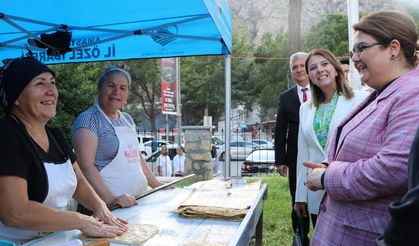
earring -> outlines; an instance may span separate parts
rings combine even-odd
[[[394,60],[395,56],[393,55],[391,55],[391,60]]]
[[[19,103],[17,99],[14,103],[15,106],[19,106]]]

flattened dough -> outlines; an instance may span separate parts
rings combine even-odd
[[[146,241],[151,238],[155,235],[158,234],[159,230],[157,226],[146,224],[128,224],[128,231],[119,236],[112,238],[108,239],[112,242],[131,245],[134,244],[140,244]],[[86,240],[101,240],[105,238],[92,237],[89,237],[82,234],[81,238],[79,239]]]

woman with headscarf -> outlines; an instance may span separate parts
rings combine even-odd
[[[84,177],[79,168],[74,154],[58,129],[46,126],[47,122],[55,116],[58,96],[54,72],[38,61],[28,56],[11,60],[1,70],[0,100],[7,115],[0,121],[0,226],[0,238],[10,240],[16,243],[22,243],[49,232],[78,229],[88,236],[107,237],[113,237],[127,230],[126,222],[118,219],[110,213],[106,205],[99,197]],[[92,210],[96,218],[83,215],[79,213],[65,210],[68,203],[73,197],[82,204]]]

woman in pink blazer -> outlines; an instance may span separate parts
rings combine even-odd
[[[370,94],[364,91],[353,91],[346,81],[345,76],[340,63],[330,51],[325,49],[314,49],[309,54],[305,62],[306,71],[310,79],[310,86],[312,89],[312,99],[301,105],[299,113],[300,124],[299,125],[298,144],[297,167],[297,184],[294,210],[299,217],[307,217],[309,212],[313,226],[315,226],[320,202],[325,191],[310,191],[304,185],[309,169],[303,165],[303,161],[320,162],[326,159],[326,150],[330,141],[331,136],[338,123],[357,105]]]
[[[388,207],[390,202],[399,201],[407,190],[409,149],[419,122],[419,70],[415,69],[415,51],[417,35],[416,24],[410,16],[396,11],[379,11],[369,15],[353,26],[355,33],[354,45],[351,56],[362,81],[375,90],[372,94],[343,119],[332,136],[328,152],[328,164],[305,163],[305,165],[316,169],[308,176],[307,187],[312,190],[324,189],[326,193],[321,203],[319,215],[311,245],[375,245],[376,238],[382,233],[390,218]]]

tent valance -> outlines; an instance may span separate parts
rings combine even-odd
[[[85,62],[142,58],[176,57],[181,56],[229,54],[232,46],[231,29],[231,12],[225,0],[157,0],[153,1],[135,0],[128,0],[120,2],[91,0],[75,0],[66,3],[54,0],[27,1],[22,0],[4,1],[0,4],[0,59],[11,58],[26,54],[30,49],[36,58],[47,64],[75,62]],[[45,41],[45,36],[58,33],[61,39],[65,33],[72,35],[68,41],[69,52],[60,52],[59,48]],[[58,42],[63,44],[62,39]]]

